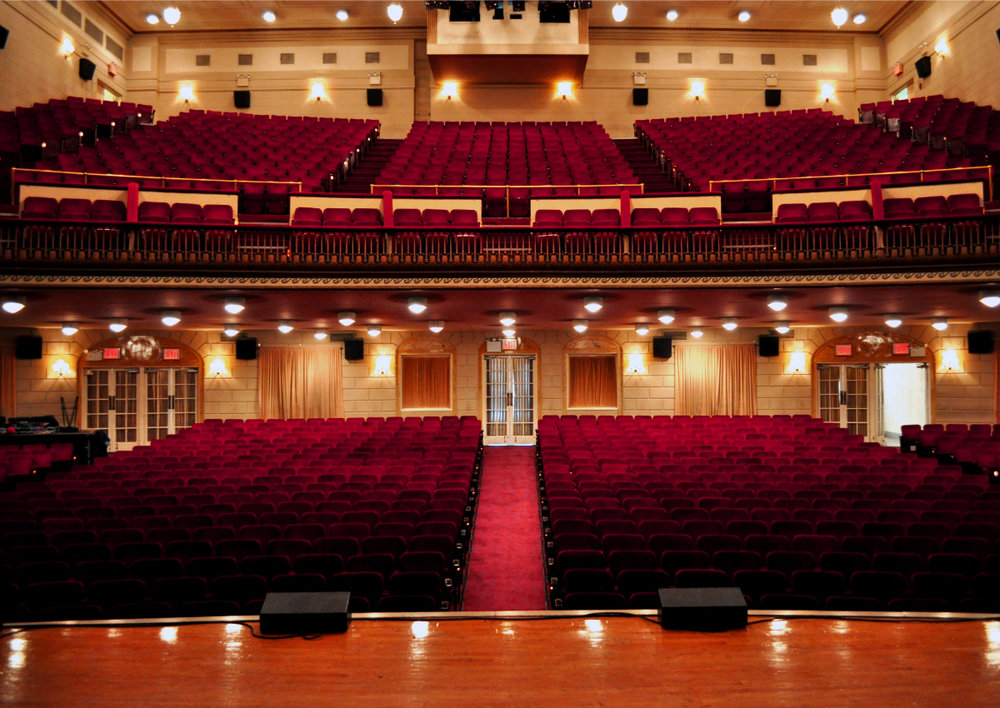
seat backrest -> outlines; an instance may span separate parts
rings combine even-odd
[[[426,226],[447,226],[450,222],[450,214],[448,210],[432,208],[428,208],[423,210],[421,217],[421,223]]]
[[[591,214],[589,209],[570,209],[563,212],[563,226],[589,226],[591,223]]]
[[[591,224],[595,226],[617,226],[621,224],[621,212],[617,209],[606,208],[608,209],[595,209],[591,215]]]
[[[884,210],[884,214],[886,218],[902,218],[911,217],[915,215],[912,198],[890,198],[885,200],[883,204]]]
[[[561,210],[553,209],[540,209],[535,212],[534,226],[561,226],[563,222],[563,214]]]
[[[203,222],[214,224],[234,224],[234,219],[232,206],[227,204],[205,204],[202,209]]]
[[[815,202],[808,206],[808,210],[809,221],[814,222],[826,222],[839,220],[839,212],[837,204],[833,202]]]
[[[716,225],[720,223],[719,213],[716,207],[693,207],[688,211],[689,222],[693,225]]]
[[[350,208],[342,207],[327,207],[329,208],[323,209],[319,218],[323,225],[335,225],[339,226],[352,224],[352,216]],[[309,223],[320,223],[318,221]]]
[[[396,226],[420,226],[423,224],[420,210],[413,208],[402,208],[393,211],[393,224]]]
[[[949,211],[952,215],[981,215],[983,210],[978,194],[954,194],[947,197],[947,203]]]
[[[872,210],[871,206],[868,202],[861,200],[853,200],[840,203],[839,208],[840,219],[844,221],[872,219]]]
[[[351,220],[352,224],[364,226],[373,225],[377,226],[382,224],[381,212],[376,208],[356,208],[352,211]]]
[[[30,219],[51,219],[56,217],[58,210],[58,203],[56,199],[47,197],[42,197],[30,196],[25,198],[22,209],[21,218]]]
[[[808,221],[808,210],[806,204],[792,203],[784,203],[779,205],[776,213],[775,222],[803,222]]]
[[[73,220],[89,220],[91,213],[92,205],[90,200],[77,198],[64,198],[59,201],[58,210],[58,216],[60,219]]]
[[[294,212],[292,223],[294,225],[318,225],[322,223],[323,217],[323,211],[316,207],[297,207]]]
[[[457,226],[479,226],[479,219],[476,211],[472,209],[455,209],[451,211],[450,218],[451,224]]]
[[[947,201],[945,197],[941,195],[932,195],[915,198],[913,204],[914,209],[918,215],[930,217],[937,216],[946,216],[949,212]]]
[[[94,200],[91,210],[91,219],[95,221],[125,221],[127,217],[127,209],[125,203],[117,200],[102,200]]]
[[[143,202],[139,204],[138,213],[138,220],[144,222],[169,222],[171,217],[171,208],[169,204],[165,202]]]
[[[633,225],[659,225],[661,222],[661,210],[649,207],[637,207],[631,211],[630,223]],[[685,217],[685,222],[688,220]]]
[[[197,204],[179,202],[172,205],[171,210],[171,221],[183,223],[197,223],[201,222],[203,217],[201,205]]]

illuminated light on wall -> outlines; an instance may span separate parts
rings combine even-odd
[[[310,93],[310,97],[314,99],[318,102],[326,98],[327,97],[324,85],[320,82],[316,81],[311,86]]]
[[[829,101],[835,95],[836,91],[835,87],[829,83],[822,83],[820,90],[820,97],[822,100]]]
[[[442,96],[448,100],[451,100],[458,97],[458,84],[454,81],[444,81],[442,89]]]
[[[945,39],[941,38],[936,44],[934,48],[935,52],[942,56],[946,56],[949,52],[949,47]]]
[[[392,369],[393,357],[390,355],[376,355],[373,359],[372,377],[387,377],[392,375]]]
[[[195,100],[195,96],[193,86],[189,84],[182,84],[179,89],[179,97],[185,101],[188,102]]]
[[[962,364],[957,350],[942,350],[941,355],[940,364],[938,370],[941,373],[958,373],[962,372]]]
[[[629,353],[627,356],[627,361],[625,371],[626,374],[639,375],[643,375],[647,373],[645,358],[642,353]]]
[[[697,100],[699,100],[705,96],[705,85],[704,81],[698,80],[692,80],[690,86],[690,96]]]
[[[804,373],[806,370],[806,353],[802,351],[796,351],[794,352],[790,352],[788,365],[786,371],[788,373]]]
[[[221,358],[216,358],[209,363],[209,375],[216,377],[229,376],[230,374],[225,361]]]
[[[565,100],[572,97],[572,82],[558,82],[556,96]]]
[[[65,58],[69,58],[75,51],[75,47],[72,41],[68,38],[64,38],[60,46],[60,51]]]
[[[60,379],[70,377],[73,373],[69,364],[64,360],[60,358],[55,361],[51,366],[51,370],[54,376]]]

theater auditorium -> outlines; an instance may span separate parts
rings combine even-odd
[[[641,1],[10,0],[0,3],[0,646],[0,700],[12,704],[437,704],[458,699],[482,704],[997,705],[1000,700],[1000,206],[1000,82],[1000,3],[935,0]]]

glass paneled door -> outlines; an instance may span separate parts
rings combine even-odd
[[[113,451],[130,448],[139,442],[138,400],[137,401],[139,369],[99,369],[93,368],[86,371],[86,402],[85,427],[89,429],[104,429],[110,438],[109,450]]]
[[[486,355],[484,361],[484,444],[534,444],[535,438],[536,405],[535,400],[535,355]]]
[[[878,382],[870,380],[873,369],[867,364],[822,364],[818,367],[819,397],[819,412],[822,420],[836,424],[864,437],[869,439],[873,415],[877,415],[878,396],[869,396],[869,390]]]
[[[196,420],[196,391],[197,369],[155,368],[148,368],[144,371],[146,388],[146,440],[161,439],[178,430],[191,427]]]

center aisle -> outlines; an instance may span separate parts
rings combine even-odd
[[[484,463],[462,610],[467,611],[544,610],[546,606],[545,577],[533,447],[485,447]]]

